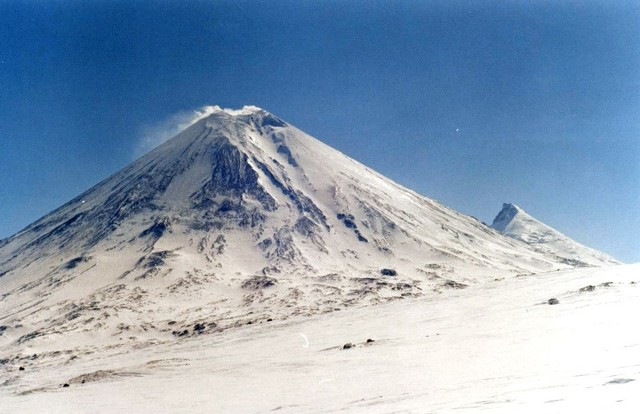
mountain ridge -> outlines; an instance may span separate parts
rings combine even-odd
[[[549,254],[555,254],[561,259],[574,266],[597,266],[617,264],[622,264],[618,260],[604,253],[583,245],[536,219],[519,206],[509,203],[504,203],[502,209],[495,218],[491,227],[502,234],[530,245],[537,250]]]

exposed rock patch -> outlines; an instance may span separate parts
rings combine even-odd
[[[265,276],[253,276],[243,281],[241,285],[242,289],[253,290],[258,290],[268,288],[277,285],[277,279],[271,277]]]

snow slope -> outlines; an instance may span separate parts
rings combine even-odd
[[[640,334],[632,320],[640,311],[640,264],[555,272],[496,280],[436,295],[283,322],[266,322],[218,335],[205,335],[155,346],[135,347],[127,345],[95,355],[67,356],[68,362],[59,365],[38,358],[2,365],[4,384],[0,389],[0,412],[79,413],[154,412],[193,413],[218,412],[277,413],[442,413],[447,412],[548,413],[637,413],[640,408]],[[355,344],[354,349],[340,349],[348,342]],[[548,305],[549,298],[558,298],[558,305]]]
[[[540,252],[558,256],[559,260],[563,261],[574,266],[599,266],[615,264],[619,264],[620,262],[604,253],[585,246],[577,242],[534,218],[518,206],[505,203],[493,222],[491,227],[505,235],[524,242],[530,245]]]

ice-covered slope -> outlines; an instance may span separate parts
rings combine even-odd
[[[64,360],[64,350],[73,343],[82,344],[85,352],[130,341],[142,344],[171,341],[259,322],[328,312],[454,289],[493,278],[570,267],[553,255],[537,252],[522,243],[503,236],[478,221],[406,189],[259,108],[247,107],[240,110],[217,109],[156,149],[2,243],[0,257],[0,357],[16,357],[32,350]]]
[[[575,266],[600,266],[621,263],[615,259],[597,250],[584,246],[534,218],[518,206],[505,203],[493,222],[491,227],[503,234],[526,243],[530,245],[540,252],[558,256],[559,260]]]
[[[45,355],[10,362],[0,367],[4,384],[0,386],[0,412],[23,413],[139,413],[160,412],[183,413],[478,413],[637,413],[640,406],[640,330],[635,328],[635,319],[640,311],[640,268],[636,265],[583,269],[496,280],[427,297],[282,322],[258,324],[221,335],[206,335],[140,349],[123,346],[97,354],[67,353],[64,364],[55,366]],[[560,301],[555,305],[547,305],[550,297]],[[342,349],[347,342],[356,347]]]

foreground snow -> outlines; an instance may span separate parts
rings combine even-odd
[[[310,317],[253,325],[217,334],[208,334],[161,343],[133,343],[71,359],[63,364],[38,358],[26,364],[23,371],[10,363],[0,366],[5,383],[0,386],[0,412],[77,413],[94,412],[242,412],[246,413],[387,412],[561,412],[637,412],[640,407],[640,332],[632,319],[640,313],[640,264],[606,268],[564,271],[493,281],[458,290],[444,290],[440,295],[400,301]],[[551,297],[559,299],[558,305],[547,305]],[[348,342],[354,343],[356,348],[340,349]]]

